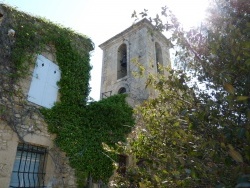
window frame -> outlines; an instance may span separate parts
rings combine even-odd
[[[127,93],[127,89],[125,87],[121,87],[118,91],[118,94],[123,94]]]
[[[119,80],[127,76],[128,72],[128,55],[127,44],[124,43],[120,45],[117,52],[117,80]]]
[[[17,147],[17,150],[11,177],[10,184],[9,188],[45,188],[45,171],[47,156],[48,153],[47,148],[41,146],[37,146],[25,143],[19,143]]]
[[[161,45],[157,42],[155,42],[155,58],[157,73],[162,74],[163,74],[163,70],[161,70],[163,67],[163,58]]]

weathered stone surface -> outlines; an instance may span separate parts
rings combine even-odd
[[[55,135],[48,133],[47,126],[39,110],[40,106],[39,106],[27,101],[27,96],[30,86],[37,54],[34,54],[33,62],[27,71],[27,75],[23,75],[21,79],[17,81],[11,79],[10,75],[15,71],[13,62],[11,60],[11,51],[15,42],[15,38],[11,38],[7,35],[9,27],[13,24],[11,19],[5,13],[3,8],[0,3],[0,13],[4,15],[0,20],[0,187],[9,187],[10,180],[18,146],[19,143],[24,141],[30,144],[41,146],[48,148],[48,153],[46,162],[45,187],[76,187],[76,182],[74,178],[74,170],[69,166],[69,162],[64,153],[54,145],[53,141]],[[52,45],[48,45],[42,54],[47,58],[56,63],[55,49]],[[63,181],[62,176],[69,181]]]
[[[7,164],[3,163],[0,163],[0,179],[2,177],[6,177],[8,175],[9,171],[9,166],[8,168]]]
[[[13,133],[12,133],[8,131],[9,132],[5,132],[1,133],[1,138],[3,141],[7,141],[12,139]]]
[[[125,88],[129,96],[128,102],[133,106],[137,104],[150,97],[155,97],[156,94],[148,88],[146,88],[146,83],[147,77],[149,73],[154,74],[158,74],[157,70],[156,57],[156,44],[161,47],[162,55],[163,67],[171,66],[169,52],[168,42],[166,38],[159,32],[153,30],[154,28],[148,20],[143,20],[132,26],[100,45],[100,47],[103,51],[102,71],[101,86],[101,98],[105,97],[105,95],[113,95],[118,93],[121,88]],[[126,45],[126,52],[127,66],[126,64],[127,71],[127,75],[123,77],[119,78],[119,64],[121,63],[119,57],[120,49],[122,45]],[[134,76],[134,73],[139,73],[139,68],[135,63],[136,61],[143,65],[146,71],[143,77]],[[168,74],[166,71],[164,74]]]

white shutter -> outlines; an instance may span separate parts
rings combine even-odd
[[[59,67],[55,64],[51,62],[50,61],[49,71],[48,69],[47,76],[45,84],[45,89],[43,93],[42,106],[44,106],[48,108],[51,108],[54,104],[54,102],[56,102],[58,92],[58,88],[57,83],[60,79],[61,71],[60,73]]]
[[[49,68],[49,64],[48,61],[39,55],[36,62],[35,68],[33,74],[31,83],[30,88],[28,95],[28,99],[29,101],[39,105],[43,104],[42,103],[42,98],[45,85],[46,77],[47,72]]]
[[[30,87],[30,89],[28,95],[28,101],[29,101],[44,107],[51,108],[56,101],[57,97],[58,90],[57,83],[60,79],[61,72],[60,71],[58,66],[43,56],[42,55],[38,55],[35,68],[33,74],[32,81]]]

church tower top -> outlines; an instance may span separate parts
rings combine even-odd
[[[99,46],[103,51],[102,69],[101,88],[100,99],[116,94],[126,93],[129,95],[128,102],[133,106],[150,97],[153,97],[157,94],[152,89],[146,88],[146,82],[149,73],[158,74],[167,74],[167,72],[160,71],[159,66],[170,66],[170,62],[168,40],[161,32],[157,31],[147,18],[142,20],[134,24],[120,33],[116,35],[100,45]],[[148,71],[141,77],[136,77],[134,73],[139,72],[139,68],[135,62],[139,62]]]
[[[114,36],[106,41],[99,45],[100,48],[103,49],[108,45],[109,45],[117,39],[121,38],[119,37],[124,37],[126,35],[130,33],[132,33],[137,30],[138,30],[143,27],[146,27],[153,32],[153,31],[156,33],[153,33],[159,35],[158,37],[165,41],[167,44],[168,42],[168,41],[166,37],[160,32],[155,30],[155,28],[151,22],[146,18],[143,19],[135,23],[134,24],[123,31]]]

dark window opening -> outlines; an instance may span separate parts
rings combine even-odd
[[[157,72],[159,73],[163,73],[162,67],[163,69],[163,64],[162,51],[160,45],[157,43],[155,43],[155,48],[156,62]]]
[[[125,155],[119,155],[118,158],[118,166],[119,164],[117,172],[121,175],[125,175],[126,171],[127,161],[127,156]]]
[[[127,57],[125,53],[124,53],[122,57],[122,61],[121,59],[120,62],[122,67],[126,67],[127,65]]]
[[[17,151],[15,160],[12,173],[10,185],[10,188],[45,188],[45,184],[44,180],[45,174],[45,161],[47,153],[47,149],[43,147],[30,145],[24,143],[20,143],[17,148]]]
[[[127,74],[127,48],[126,44],[123,44],[119,47],[118,52],[117,68],[117,79],[119,79],[125,77]]]
[[[118,94],[121,94],[126,93],[126,88],[123,87],[119,89]]]

